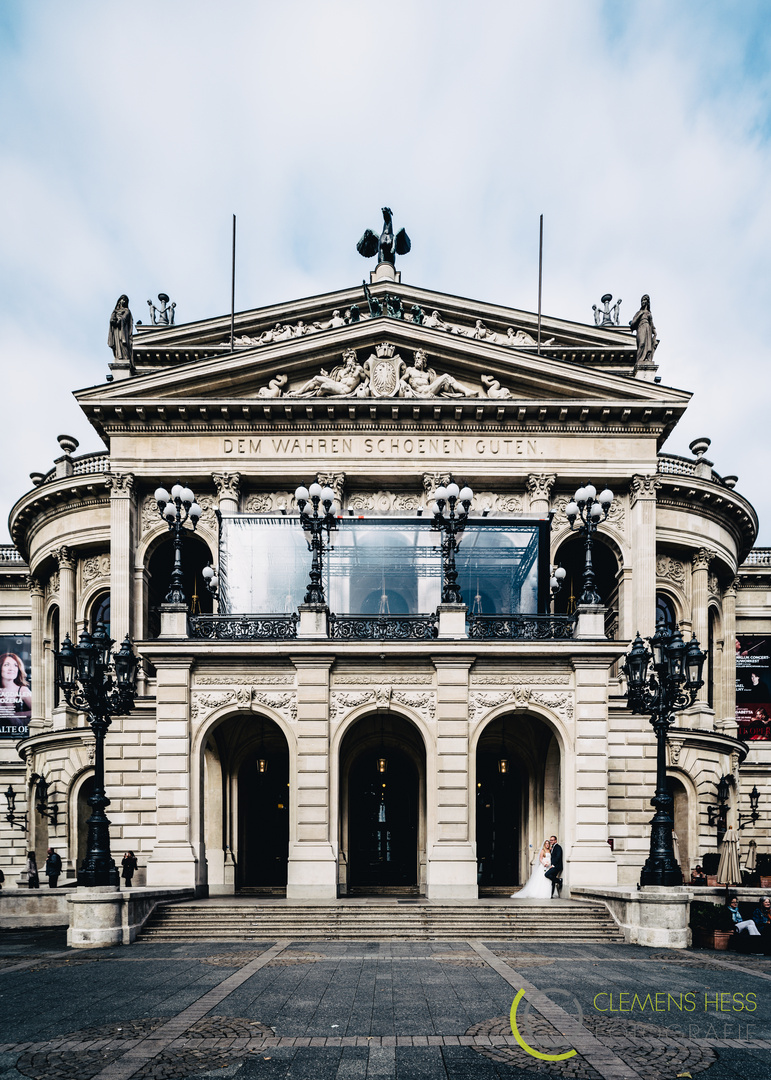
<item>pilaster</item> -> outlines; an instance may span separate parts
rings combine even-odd
[[[120,643],[127,634],[132,635],[131,574],[131,550],[134,473],[109,473],[104,480],[110,491],[110,567],[111,636]]]
[[[312,660],[295,660],[297,687],[297,736],[296,775],[293,781],[294,810],[290,832],[287,892],[287,899],[315,898],[328,899],[337,897],[337,843],[333,842],[330,831],[330,772],[328,707],[330,670],[333,662],[333,657],[320,657]]]
[[[608,815],[608,681],[609,668],[607,660],[574,658],[573,662],[576,695],[575,708],[574,795],[575,800],[574,835],[567,859],[569,885],[613,885],[617,883],[617,864],[607,842],[609,830]]]
[[[736,735],[738,729],[736,723],[736,651],[735,647],[736,633],[736,597],[739,578],[734,578],[727,586],[724,591],[722,604],[723,610],[724,644],[722,660],[722,680],[723,690],[722,731]]]
[[[39,580],[33,576],[28,576],[27,582],[31,603],[31,706],[30,733],[41,730],[45,725],[45,673],[44,650],[44,589]]]
[[[716,556],[716,552],[701,547],[692,557],[691,608],[693,631],[703,651],[708,652],[708,604],[709,592],[708,588],[709,568]],[[709,655],[705,662],[703,674],[704,684],[698,692],[697,701],[706,704],[708,700],[708,688],[710,676],[709,665]]]
[[[65,545],[51,552],[57,561],[59,572],[59,613],[60,637],[62,641],[67,634],[73,642],[77,642],[75,613],[76,607],[76,581],[75,577],[76,559],[73,550]]]
[[[241,475],[237,472],[224,472],[222,473],[213,473],[212,478],[217,491],[220,512],[224,514],[238,514],[239,506],[240,485]]]
[[[634,585],[633,594],[634,630],[645,636],[651,636],[655,629],[656,595],[656,491],[661,485],[660,479],[654,475],[635,474],[630,481],[630,531],[633,547]]]
[[[163,660],[156,663],[157,683],[156,732],[156,844],[147,863],[147,886],[184,886],[194,888],[196,883],[196,859],[192,845],[191,821],[190,750],[189,707],[190,697],[190,677],[193,661],[189,656],[174,660]],[[142,763],[137,761],[138,770]]]
[[[433,777],[427,776],[427,803],[429,818],[427,825],[427,894],[430,899],[474,899],[478,896],[476,843],[470,832],[470,821],[468,687],[471,658],[460,657],[450,660],[434,659],[437,676],[436,753]],[[435,820],[431,821],[432,805],[435,809]],[[427,761],[427,770],[431,769],[430,755]]]

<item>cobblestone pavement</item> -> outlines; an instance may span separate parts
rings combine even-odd
[[[652,950],[632,946],[557,942],[247,942],[183,944],[150,942],[126,948],[67,951],[62,931],[3,932],[0,938],[0,1080],[194,1080],[216,1076],[253,1080],[540,1080],[666,1080],[683,1076],[707,1080],[767,1080],[771,1075],[771,962],[762,956]],[[559,1061],[544,1061],[520,1047],[509,1023],[512,1001],[518,989],[526,991],[517,1011],[518,1031],[530,1047],[545,1054],[578,1053]]]

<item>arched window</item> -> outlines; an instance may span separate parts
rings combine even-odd
[[[678,626],[674,606],[671,600],[665,594],[656,593],[656,628],[662,630],[671,634]]]
[[[91,605],[90,616],[89,620],[91,633],[95,630],[98,623],[102,623],[109,635],[110,631],[111,616],[110,607],[110,593],[106,592],[98,595]]]

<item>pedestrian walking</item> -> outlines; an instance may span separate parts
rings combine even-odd
[[[137,868],[138,863],[133,851],[126,851],[122,860],[122,864],[121,876],[125,879],[125,888],[130,888],[133,876]]]
[[[39,888],[39,878],[35,852],[29,851],[27,857],[26,867],[27,875],[27,882],[28,888],[33,889]]]
[[[47,853],[47,857],[45,865],[45,873],[48,878],[48,883],[50,888],[55,888],[62,870],[62,861],[60,856],[56,853],[54,849],[49,847]]]

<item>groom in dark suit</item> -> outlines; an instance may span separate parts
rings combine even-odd
[[[556,887],[558,897],[560,897],[563,883],[562,873],[563,869],[563,852],[562,847],[558,844],[556,835],[550,836],[551,850],[551,867],[546,871],[544,876],[548,878],[552,884],[552,898]]]

